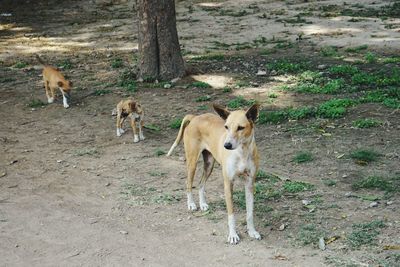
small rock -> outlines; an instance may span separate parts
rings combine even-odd
[[[178,218],[177,221],[180,222],[182,221],[182,218]]]
[[[164,88],[167,89],[171,88],[173,86],[171,84],[167,83],[165,85],[164,83]]]
[[[353,193],[351,192],[346,192],[345,195],[347,197],[353,197]]]
[[[309,200],[302,200],[302,204],[306,206],[307,205],[311,204],[311,201]]]
[[[108,182],[104,185],[107,187],[111,185],[111,184],[112,183]]]
[[[393,201],[387,201],[386,205],[387,204],[388,205],[392,205],[393,203]]]
[[[117,114],[117,110],[115,107],[112,111],[111,115],[114,116],[118,115]]]
[[[216,236],[216,231],[217,230],[213,229],[211,235]]]
[[[175,78],[170,81],[172,84],[176,83],[181,79],[179,78]]]
[[[268,73],[266,71],[262,70],[257,70],[259,71],[255,74],[258,76],[264,76]]]
[[[57,163],[62,163],[64,161],[60,160],[57,160]]]
[[[372,202],[369,204],[370,209],[371,208],[376,207],[378,206],[378,202],[374,202],[376,201]]]
[[[325,242],[323,237],[322,236],[319,240],[319,246],[320,250],[325,250],[326,248]]]
[[[179,157],[179,161],[185,161],[185,158],[183,157]]]
[[[321,69],[325,69],[327,66],[324,64],[320,64],[322,65],[318,65],[317,68],[321,70]]]
[[[272,76],[278,75],[276,74],[278,73],[274,70],[272,70],[270,74]]]
[[[126,231],[121,230],[120,233],[124,235],[127,235],[129,233]]]
[[[278,229],[279,231],[283,231],[285,228],[286,227],[285,224],[281,224],[279,228]]]

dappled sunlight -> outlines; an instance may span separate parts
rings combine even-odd
[[[207,74],[203,75],[193,75],[191,76],[194,80],[203,82],[207,83],[212,87],[217,89],[219,88],[223,88],[229,85],[233,80],[233,78],[227,76],[221,75],[210,74]]]

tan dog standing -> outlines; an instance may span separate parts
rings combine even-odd
[[[70,92],[72,87],[72,82],[68,81],[57,68],[47,65],[42,61],[38,55],[36,55],[37,60],[43,65],[43,72],[42,72],[45,90],[48,101],[48,103],[53,103],[55,99],[55,93],[56,89],[60,90],[63,96],[63,106],[68,109],[71,96]]]
[[[233,111],[231,112],[220,106],[214,105],[214,109],[220,116],[209,113],[197,116],[191,115],[186,115],[183,120],[177,138],[166,156],[170,156],[176,145],[177,147],[183,136],[187,167],[187,202],[189,210],[196,210],[197,208],[192,196],[192,185],[198,159],[202,153],[204,164],[203,172],[200,183],[199,194],[199,199],[200,209],[204,211],[208,209],[205,197],[205,184],[212,171],[215,160],[221,165],[224,179],[224,187],[226,204],[228,216],[228,221],[229,231],[228,242],[232,244],[237,244],[240,239],[236,231],[232,195],[234,178],[241,175],[245,180],[245,188],[247,220],[247,228],[249,236],[256,239],[261,239],[260,234],[255,230],[253,218],[254,194],[254,184],[259,162],[259,158],[254,136],[254,128],[255,122],[258,116],[258,110],[259,106],[255,104],[246,111],[242,110]]]
[[[136,101],[132,98],[120,101],[117,106],[117,136],[119,137],[125,132],[122,128],[122,125],[126,118],[129,116],[131,120],[131,126],[133,130],[134,136],[134,141],[135,143],[145,139],[142,128],[144,124],[143,118],[144,116],[144,112],[141,105]]]

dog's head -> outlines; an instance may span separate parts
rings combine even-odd
[[[70,100],[71,96],[72,82],[70,81],[64,80],[66,81],[58,81],[57,86],[62,90],[63,94],[67,99],[68,100]]]
[[[130,108],[132,113],[131,114],[133,115],[131,115],[135,121],[139,121],[142,120],[144,113],[143,109],[140,103],[132,100],[129,103]]]
[[[247,143],[251,141],[254,135],[254,124],[258,117],[259,104],[255,104],[246,111],[240,110],[230,112],[225,108],[215,104],[214,103],[213,108],[218,114],[225,122],[224,126],[227,132],[226,138],[224,142],[224,147],[229,150],[233,150],[237,148],[240,144]]]

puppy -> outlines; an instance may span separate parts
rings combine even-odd
[[[43,66],[43,72],[42,72],[45,90],[48,101],[48,103],[53,103],[55,99],[55,93],[56,89],[60,90],[63,96],[63,104],[65,108],[69,108],[69,103],[71,98],[71,94],[72,82],[68,81],[57,68],[50,66],[46,65],[37,54],[36,58]]]
[[[120,101],[117,106],[117,136],[119,137],[125,132],[122,128],[122,125],[126,118],[129,116],[131,120],[131,126],[133,130],[134,136],[134,141],[135,143],[145,139],[142,128],[144,124],[143,117],[144,119],[144,112],[142,107],[140,103],[131,98]],[[137,130],[138,127],[138,132]]]
[[[255,229],[253,219],[254,193],[254,185],[259,163],[259,158],[254,135],[255,122],[258,117],[258,111],[259,107],[256,103],[246,111],[240,110],[230,112],[226,109],[218,105],[212,106],[219,116],[209,113],[197,116],[191,115],[186,115],[183,120],[177,137],[166,156],[170,156],[183,137],[187,168],[187,204],[189,210],[196,210],[197,207],[193,199],[192,190],[192,185],[198,159],[202,154],[204,163],[203,172],[200,182],[199,193],[199,197],[200,209],[204,211],[208,209],[205,196],[205,184],[213,169],[216,160],[221,166],[224,182],[225,197],[228,216],[228,223],[229,229],[228,242],[232,244],[237,244],[240,240],[235,228],[235,220],[233,212],[233,202],[232,195],[234,178],[239,177],[245,180],[245,188],[247,219],[247,228],[249,236],[256,239],[261,239],[260,235]]]

